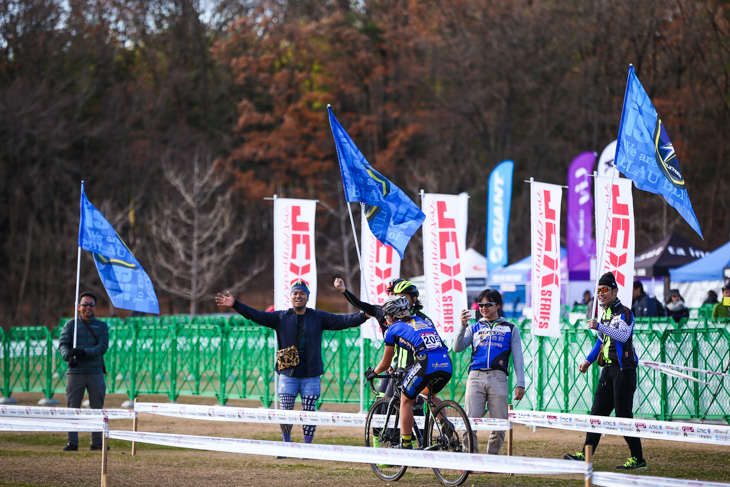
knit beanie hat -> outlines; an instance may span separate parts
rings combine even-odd
[[[290,295],[296,290],[300,290],[304,291],[308,299],[310,292],[308,286],[306,282],[300,279],[300,280],[295,281],[292,285],[290,289]]]
[[[607,286],[611,288],[618,288],[614,275],[610,272],[608,272],[601,276],[601,277],[598,282],[599,286]]]

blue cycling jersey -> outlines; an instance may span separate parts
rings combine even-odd
[[[449,351],[433,325],[417,316],[415,316],[405,321],[400,320],[389,326],[384,338],[385,345],[397,345],[414,353],[424,353]]]

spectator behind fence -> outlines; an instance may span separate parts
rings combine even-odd
[[[730,318],[730,306],[727,306],[724,302],[726,298],[730,298],[730,280],[722,287],[722,292],[723,300],[714,306],[712,314],[712,318]]]
[[[678,324],[683,318],[689,318],[689,310],[686,306],[684,301],[678,289],[672,289],[670,292],[670,296],[665,307],[668,315]]]
[[[466,386],[465,401],[467,417],[480,418],[484,416],[486,406],[491,418],[507,419],[509,394],[508,383],[509,360],[512,356],[516,376],[514,398],[517,402],[523,398],[525,389],[524,366],[521,338],[519,328],[506,320],[498,313],[502,305],[502,296],[497,290],[486,289],[478,296],[480,320],[469,323],[472,314],[467,310],[461,312],[461,326],[453,343],[453,348],[456,353],[472,347],[471,362]],[[491,431],[487,448],[487,454],[499,454],[505,435],[505,431]],[[473,433],[474,452],[478,451],[477,435]]]
[[[652,298],[650,298],[644,290],[643,285],[640,281],[635,280],[633,284],[632,304],[631,309],[634,317],[654,317],[658,316],[656,304]]]
[[[96,296],[89,292],[83,292],[79,298],[78,312],[79,316],[75,324],[73,319],[68,321],[64,326],[59,341],[59,349],[63,360],[68,363],[66,394],[68,408],[80,408],[85,392],[88,391],[90,409],[103,409],[106,389],[104,378],[105,369],[103,357],[108,348],[109,336],[107,324],[95,317]],[[62,451],[78,451],[78,432],[69,432],[67,444]],[[90,450],[102,450],[102,432],[92,432]],[[74,346],[74,327],[76,336]]]
[[[597,298],[602,310],[600,321],[593,319],[588,320],[588,327],[597,331],[597,339],[594,347],[579,367],[580,373],[586,373],[592,363],[597,361],[602,368],[591,410],[591,416],[608,416],[615,410],[615,417],[632,418],[634,392],[637,387],[637,372],[638,358],[633,346],[633,333],[634,321],[631,311],[618,300],[618,287],[613,273],[609,272],[600,277]],[[624,470],[647,469],[647,464],[643,457],[643,451],[640,438],[625,436],[624,438],[629,447],[631,456],[625,464],[615,467]],[[601,433],[587,433],[583,450],[574,454],[566,454],[563,458],[573,460],[585,460],[585,446],[590,445],[595,453],[601,437]]]
[[[363,313],[338,315],[306,307],[310,293],[306,281],[296,280],[290,288],[291,309],[269,312],[261,311],[250,307],[234,299],[230,292],[219,293],[215,300],[218,306],[232,307],[240,314],[262,326],[274,329],[276,333],[278,350],[284,352],[292,347],[297,351],[295,360],[277,360],[276,371],[280,375],[278,392],[282,409],[293,410],[297,395],[301,396],[303,410],[314,411],[321,392],[321,376],[324,372],[321,347],[323,330],[340,330],[359,326],[369,318]],[[304,440],[306,444],[312,442],[316,429],[316,425],[303,425]],[[292,424],[281,424],[283,441],[290,443]]]
[[[706,299],[703,301],[702,305],[714,305],[718,303],[718,297],[717,293],[713,290],[708,290]]]

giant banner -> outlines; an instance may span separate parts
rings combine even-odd
[[[631,307],[634,273],[635,247],[635,229],[632,190],[632,180],[615,178],[611,189],[611,178],[599,177],[596,180],[595,193],[596,243],[599,261],[597,267],[597,273],[598,277],[609,271],[613,273],[619,287],[618,297],[624,305]]]
[[[462,258],[466,253],[465,244],[466,195],[425,194],[423,198],[423,210],[426,216],[423,226],[423,238],[425,281],[428,292],[425,305],[427,315],[434,321],[441,336],[444,340],[451,342],[460,323],[460,311],[467,308],[467,299],[464,269]]]
[[[533,311],[532,324],[533,333],[538,336],[560,337],[560,297],[561,293],[560,268],[560,227],[562,188],[557,185],[533,182],[531,186],[531,258],[532,307]]]
[[[486,252],[487,260],[487,275],[495,269],[505,266],[508,261],[508,235],[514,162],[510,160],[505,160],[495,167],[489,178],[488,186]]]
[[[293,282],[299,279],[303,280],[308,284],[310,291],[308,307],[316,308],[317,282],[317,274],[315,254],[315,221],[316,201],[299,199],[275,198],[274,203],[274,304],[276,311],[291,308],[290,295],[290,288]]]
[[[361,222],[362,268],[360,287],[360,296],[361,300],[375,304],[382,305],[388,295],[387,284],[393,279],[399,277],[401,260],[397,252],[392,246],[382,244],[372,233],[365,215],[366,208],[363,208]],[[376,318],[372,318],[361,326],[362,338],[382,340],[383,336]]]
[[[576,157],[569,166],[568,176],[567,214],[566,231],[568,270],[576,269],[578,265],[588,262],[595,253],[595,243],[592,239],[593,186],[592,174],[596,158],[595,152],[584,152]]]

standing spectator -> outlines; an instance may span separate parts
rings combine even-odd
[[[618,287],[614,275],[609,272],[600,277],[597,298],[603,311],[600,322],[593,318],[588,321],[589,328],[597,331],[597,341],[588,356],[579,366],[579,371],[584,374],[596,360],[602,368],[590,415],[601,416],[609,416],[614,409],[616,417],[633,418],[633,399],[637,384],[637,375],[636,370],[638,359],[633,346],[633,331],[634,321],[631,311],[617,299]],[[626,463],[615,468],[626,470],[646,469],[647,465],[644,458],[640,439],[636,437],[623,436],[630,449],[631,456]],[[583,450],[574,454],[565,454],[564,459],[585,460],[585,445],[590,445],[595,452],[601,437],[601,433],[587,433]]]
[[[722,292],[723,300],[714,306],[712,314],[712,318],[730,318],[730,306],[727,306],[724,302],[725,298],[730,298],[730,280],[722,287]]]
[[[686,306],[684,301],[680,294],[678,289],[672,289],[670,292],[670,297],[665,307],[668,315],[678,324],[683,318],[689,318],[689,310]]]
[[[524,365],[521,337],[518,327],[499,316],[499,310],[502,306],[502,296],[497,290],[486,289],[478,296],[480,319],[469,325],[471,314],[469,310],[463,310],[461,314],[461,327],[453,343],[454,352],[460,352],[472,346],[472,357],[466,387],[466,415],[471,418],[482,418],[487,407],[491,418],[507,419],[509,394],[508,383],[509,360],[512,356],[516,378],[516,385],[514,393],[514,400],[518,401],[522,399],[525,390]],[[505,431],[492,431],[488,440],[487,454],[498,454],[504,441]],[[473,432],[473,451],[478,453],[478,438]]]
[[[644,290],[643,285],[640,281],[635,280],[633,284],[632,304],[631,309],[634,317],[654,317],[658,316],[656,304],[652,298],[650,298]]]
[[[59,350],[64,361],[68,362],[66,394],[68,408],[80,408],[85,392],[88,391],[89,401],[91,409],[102,409],[104,405],[106,386],[104,379],[105,368],[103,357],[108,348],[109,336],[107,323],[95,318],[96,295],[89,292],[85,292],[80,295],[78,309],[79,316],[75,324],[73,319],[68,321],[63,327],[59,342]],[[67,442],[62,451],[78,451],[78,432],[69,432]],[[102,432],[91,432],[90,450],[102,450]],[[74,345],[74,333],[76,336]]]
[[[359,326],[369,318],[363,313],[340,315],[333,314],[307,307],[309,289],[306,281],[298,280],[292,284],[290,291],[291,308],[281,311],[265,312],[250,307],[234,299],[229,290],[226,294],[219,293],[215,299],[218,306],[231,307],[244,317],[276,331],[278,349],[282,350],[292,346],[296,347],[299,359],[298,365],[282,369],[277,362],[276,371],[280,375],[278,392],[282,409],[293,410],[297,395],[301,396],[303,410],[314,411],[321,392],[321,376],[324,372],[321,349],[323,330],[340,330]],[[316,425],[303,425],[304,443],[312,443],[316,429]],[[292,424],[282,424],[281,429],[284,442],[291,442]]]

